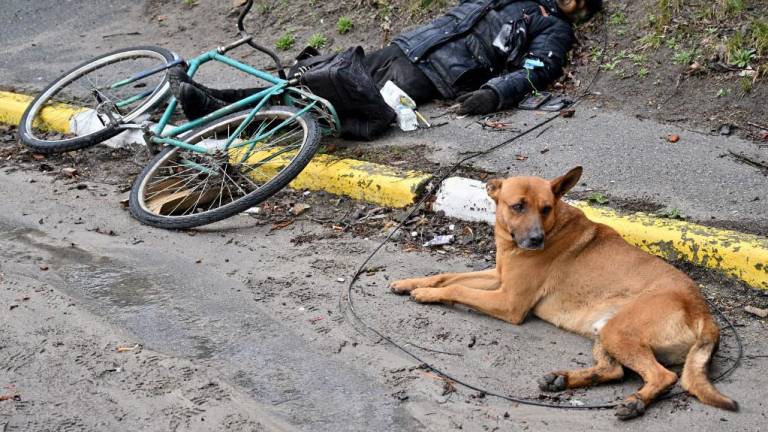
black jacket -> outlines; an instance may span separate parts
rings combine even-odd
[[[500,101],[499,110],[511,107],[534,88],[541,90],[560,76],[567,54],[574,42],[574,36],[571,26],[560,13],[554,0],[461,0],[459,4],[441,17],[426,25],[402,34],[393,41],[430,79],[443,97],[451,99],[464,92],[476,90],[481,87],[493,89],[498,95]],[[522,68],[526,61],[532,69]],[[549,16],[542,14],[542,6]],[[504,29],[510,36],[500,33]]]

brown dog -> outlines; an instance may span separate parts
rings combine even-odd
[[[669,264],[628,244],[616,231],[606,225],[593,223],[579,210],[562,201],[561,197],[578,182],[583,169],[578,167],[551,182],[537,177],[518,177],[490,180],[487,185],[488,194],[497,203],[495,233],[497,252],[495,269],[468,273],[451,273],[394,282],[391,287],[396,293],[408,293],[418,302],[460,303],[513,324],[521,324],[529,312],[559,327],[594,339],[595,366],[585,369],[556,371],[541,378],[539,384],[542,390],[553,391],[589,386],[623,378],[624,366],[639,373],[645,384],[619,405],[615,413],[621,420],[641,416],[652,401],[677,381],[677,375],[660,364],[683,364],[681,386],[704,403],[729,410],[738,410],[737,403],[718,392],[707,378],[707,368],[712,353],[719,341],[719,330],[698,288],[690,278]]]

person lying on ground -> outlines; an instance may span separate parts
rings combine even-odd
[[[572,24],[590,17],[602,8],[602,0],[461,0],[458,5],[430,23],[398,35],[389,46],[367,54],[364,60],[367,69],[379,89],[390,80],[420,104],[435,99],[455,99],[460,103],[459,114],[483,114],[512,108],[530,92],[544,89],[561,76],[567,55],[575,40]],[[214,90],[201,85],[182,74],[174,78],[181,81],[179,91],[185,110],[188,117],[196,118],[241,99],[261,89]]]

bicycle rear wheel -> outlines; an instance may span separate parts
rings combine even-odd
[[[30,103],[22,117],[18,131],[20,141],[32,150],[42,153],[55,153],[84,148],[99,143],[122,132],[110,124],[110,117],[121,122],[135,122],[169,96],[170,90],[167,78],[167,71],[161,71],[124,85],[115,84],[144,72],[163,67],[178,59],[171,51],[156,47],[145,46],[114,51],[83,63],[62,75],[47,87]],[[101,104],[101,112],[95,111]]]
[[[187,143],[205,147],[209,150],[203,153],[168,145],[144,168],[135,181],[130,194],[129,207],[134,217],[144,224],[167,229],[186,229],[219,221],[239,213],[265,200],[283,188],[301,172],[317,151],[321,137],[321,132],[314,117],[306,113],[297,116],[298,109],[285,106],[275,106],[261,109],[244,128],[228,149],[224,144],[247,118],[250,111],[239,112],[210,123],[178,138]]]

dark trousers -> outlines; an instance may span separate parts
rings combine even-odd
[[[382,49],[366,54],[364,62],[377,87],[381,89],[389,79],[411,97],[419,104],[441,97],[431,81],[417,66],[412,63],[396,45],[390,45]]]
[[[440,97],[439,93],[427,76],[404,55],[400,48],[395,45],[390,45],[382,49],[366,54],[364,61],[366,67],[378,89],[382,88],[387,81],[392,81],[419,104],[427,102]],[[210,95],[227,103],[234,103],[265,88],[229,89],[220,90],[208,88],[195,83],[193,84],[202,89]]]

